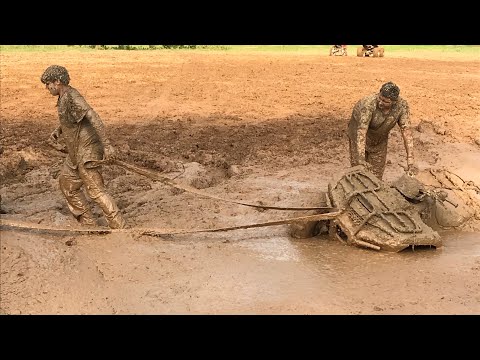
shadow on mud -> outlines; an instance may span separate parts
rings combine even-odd
[[[317,155],[345,145],[345,135],[343,129],[339,124],[346,123],[346,119],[318,117],[310,118],[291,116],[285,118],[260,120],[256,123],[240,123],[242,119],[237,119],[222,115],[206,117],[190,117],[185,120],[176,120],[169,118],[146,119],[144,123],[137,124],[109,125],[107,129],[112,143],[118,149],[118,159],[158,171],[169,171],[179,162],[197,162],[207,167],[228,168],[228,164],[249,165],[263,164],[267,167],[302,165],[313,163],[321,164],[329,160]],[[2,127],[0,146],[3,153],[0,174],[3,184],[21,180],[23,175],[41,165],[54,165],[59,158],[45,141],[56,126],[39,126],[41,120],[24,122],[12,121],[5,121]],[[218,123],[224,119],[224,124]]]

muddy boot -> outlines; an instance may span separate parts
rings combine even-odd
[[[111,220],[107,219],[108,223],[110,228],[115,229],[121,229],[125,228],[126,224],[125,220],[120,212],[118,212]]]
[[[92,213],[89,211],[79,216],[77,220],[83,225],[85,226],[89,226],[96,227],[97,225],[97,223],[94,218]]]

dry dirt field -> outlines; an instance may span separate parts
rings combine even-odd
[[[2,218],[58,227],[81,228],[69,213],[55,177],[64,156],[50,149],[45,141],[58,123],[55,101],[38,79],[50,64],[64,65],[70,72],[71,85],[79,90],[104,120],[109,136],[123,161],[177,177],[181,163],[186,171],[174,180],[217,196],[254,203],[282,206],[316,206],[333,175],[349,166],[346,127],[354,103],[363,96],[378,91],[383,82],[395,81],[411,108],[416,154],[420,168],[444,167],[480,185],[480,58],[429,54],[378,58],[330,57],[325,54],[183,51],[105,51],[83,52],[5,52],[0,54],[1,158],[0,166]],[[480,228],[442,233],[443,248],[387,253],[348,246],[322,236],[309,239],[291,239],[286,225],[223,232],[157,237],[127,233],[84,235],[19,230],[6,227],[1,228],[1,314],[480,314]],[[259,210],[186,193],[113,165],[103,168],[106,183],[132,228],[185,229],[206,229],[284,219],[304,214],[298,211]],[[397,128],[391,135],[385,181],[392,181],[402,175],[406,154]],[[98,209],[94,208],[100,224],[106,225]]]

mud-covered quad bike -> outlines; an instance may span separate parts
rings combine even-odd
[[[404,174],[391,185],[378,179],[363,166],[357,166],[349,169],[329,184],[326,202],[341,212],[335,219],[330,220],[291,225],[290,232],[291,236],[297,238],[306,238],[327,232],[331,238],[339,240],[347,244],[378,250],[397,252],[412,247],[427,246],[437,248],[442,246],[442,240],[437,231],[445,229],[462,229],[466,224],[480,220],[480,188],[471,182],[465,182],[458,176],[444,169],[428,169],[421,172],[414,178]]]
[[[329,184],[328,189],[332,204],[338,209],[342,209],[342,213],[329,224],[329,233],[332,237],[351,245],[355,245],[368,248],[397,252],[411,246],[427,246],[442,247],[442,242],[439,234],[423,222],[419,212],[397,189],[380,180],[362,166],[351,168],[336,181]]]
[[[360,57],[384,57],[384,48],[379,46],[380,45],[361,45],[363,46],[357,48],[357,56]]]
[[[330,52],[329,55],[332,56],[347,56],[347,49],[346,45],[334,45],[330,48]]]
[[[397,189],[416,209],[419,213],[423,222],[433,229],[438,231],[443,230],[460,229],[470,230],[469,227],[478,228],[478,224],[480,219],[480,188],[471,181],[465,181],[459,176],[446,169],[433,169],[427,169],[422,171],[413,178],[406,175],[401,177],[393,183],[393,187]]]

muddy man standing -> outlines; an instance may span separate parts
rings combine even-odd
[[[69,85],[70,78],[66,68],[58,65],[52,65],[45,70],[41,77],[41,81],[49,91],[52,96],[58,96],[57,104],[60,126],[50,135],[49,143],[58,148],[60,137],[66,147],[68,153],[59,176],[60,189],[67,201],[70,211],[80,223],[89,226],[95,226],[96,222],[85,196],[81,189],[85,184],[85,190],[88,195],[102,210],[110,228],[125,228],[125,221],[113,198],[107,193],[101,172],[101,161],[111,158],[114,154],[114,150],[106,136],[104,125],[98,114],[91,107],[77,90]]]
[[[390,132],[397,123],[403,138],[406,151],[407,163],[407,173],[412,176],[419,172],[415,164],[413,150],[413,139],[410,124],[410,113],[407,101],[403,99],[399,96],[400,90],[398,86],[391,82],[383,84],[378,94],[368,95],[357,102],[353,109],[352,115],[348,127],[348,131],[351,166],[364,165],[368,168],[381,180],[384,173],[386,161],[388,140]]]

